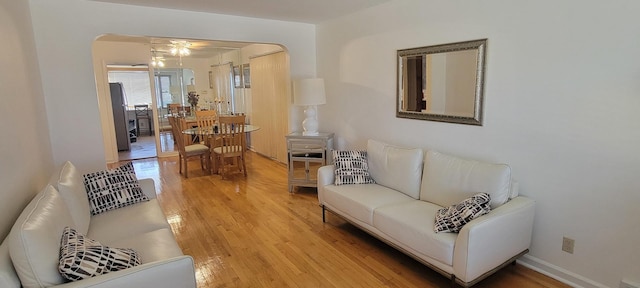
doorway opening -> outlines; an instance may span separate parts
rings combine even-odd
[[[114,65],[108,67],[108,79],[110,87],[115,133],[118,152],[118,160],[121,161],[157,157],[157,151],[155,143],[155,133],[162,133],[154,124],[153,117],[151,85],[149,78],[149,67],[125,67]]]
[[[217,110],[218,115],[241,113],[246,115],[247,123],[261,127],[259,131],[251,134],[247,142],[251,149],[269,157],[276,158],[258,149],[252,149],[254,136],[268,142],[270,138],[284,139],[288,125],[290,91],[289,60],[285,47],[276,44],[190,39],[181,39],[107,34],[97,38],[93,44],[93,53],[105,148],[105,159],[108,164],[130,158],[122,155],[118,152],[114,130],[114,120],[111,113],[112,103],[109,94],[108,66],[127,66],[134,69],[144,70],[150,86],[151,100],[141,101],[143,105],[148,104],[151,108],[151,124],[146,120],[136,122],[141,128],[136,128],[136,144],[150,143],[148,150],[155,151],[155,157],[170,157],[178,154],[168,120],[171,115],[195,118],[193,111],[200,110]],[[280,53],[286,56],[278,63],[274,63],[271,67],[283,67],[283,77],[278,78],[278,89],[274,88],[270,79],[262,79],[261,75],[273,75],[273,71],[266,69],[264,65],[251,64],[255,59],[274,54]],[[278,119],[254,117],[259,112],[270,107],[253,103],[253,90],[256,98],[276,96],[285,100],[278,114]],[[173,55],[173,48],[178,43],[186,43],[191,53]],[[282,133],[276,133],[268,128],[276,124],[284,128]],[[153,135],[153,141],[142,141],[146,135]],[[178,113],[171,112],[178,104]],[[196,94],[194,102],[190,94]],[[281,150],[287,150],[283,144]]]

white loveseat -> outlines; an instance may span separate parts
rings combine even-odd
[[[6,288],[23,287],[196,287],[193,258],[183,254],[175,239],[170,226],[156,198],[155,186],[152,179],[140,179],[139,184],[149,200],[92,216],[90,214],[86,196],[82,176],[71,163],[67,161],[52,178],[51,184],[37,194],[24,210],[14,225],[9,235],[0,245],[0,287]],[[66,282],[57,270],[62,232],[67,225],[90,238],[98,241],[103,245],[115,248],[130,248],[137,251],[141,264],[134,267],[73,282]]]
[[[377,184],[362,184],[334,185],[334,166],[322,166],[318,173],[318,198],[323,210],[323,222],[325,218],[325,210],[329,210],[374,236],[412,257],[463,286],[471,286],[527,252],[531,241],[535,201],[518,195],[511,178],[511,171],[509,165],[485,163],[460,158],[436,152],[397,147],[369,139],[367,147],[367,157],[368,171]],[[479,192],[487,192],[491,197],[491,212],[470,221],[457,233],[433,232],[436,213],[439,209],[453,205]]]

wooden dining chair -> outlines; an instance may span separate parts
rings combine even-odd
[[[216,110],[196,110],[195,112],[196,122],[199,130],[198,135],[201,144],[209,145],[209,137],[214,126],[216,121]]]
[[[168,114],[173,115],[177,115],[179,111],[179,107],[182,105],[179,103],[168,103],[167,106]]]
[[[245,115],[241,115],[237,116],[220,116],[218,120],[218,135],[217,133],[214,140],[216,145],[213,149],[214,166],[222,175],[223,179],[227,177],[229,172],[233,169],[241,170],[245,176],[247,175],[245,159],[245,152],[246,148],[245,139]]]
[[[196,120],[199,127],[213,127],[215,123],[216,119],[216,115],[217,115],[215,110],[196,110],[195,113]]]
[[[169,120],[172,127],[173,136],[177,143],[179,155],[179,163],[180,167],[179,170],[182,175],[183,163],[184,165],[184,174],[185,178],[188,178],[188,159],[195,157],[199,157],[201,166],[204,171],[211,171],[211,158],[210,149],[207,145],[197,144],[186,145],[185,142],[187,138],[184,136],[190,136],[181,132],[187,128],[184,118],[178,117],[170,117]]]
[[[143,120],[147,121],[147,126],[149,130],[149,136],[153,136],[153,132],[151,122],[152,122],[151,115],[151,111],[148,105],[134,105],[134,110],[136,121],[136,134],[139,138],[140,136],[140,121]]]

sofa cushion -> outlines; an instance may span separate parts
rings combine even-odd
[[[367,156],[367,151],[343,151],[333,150],[333,157],[335,172],[335,185],[352,184],[370,184],[374,182],[368,171]]]
[[[423,149],[398,147],[373,140],[369,140],[367,147],[367,157],[369,172],[376,183],[399,191],[415,199],[419,199],[420,193],[420,183],[422,175],[423,161]]]
[[[340,185],[342,186],[330,185],[324,186],[324,202],[336,209],[352,217],[369,225],[373,225],[373,210],[384,205],[404,202],[415,201],[414,199],[387,187],[375,184],[363,184],[361,185]]]
[[[56,285],[64,282],[64,278],[58,272],[59,245],[63,230],[67,226],[75,225],[63,199],[53,186],[48,185],[40,193],[36,195],[23,211],[14,225],[9,236],[9,247],[11,259],[22,284],[24,288],[33,287],[46,287]]]
[[[455,242],[457,234],[453,233],[434,233],[435,214],[440,207],[434,204],[422,201],[414,201],[399,203],[383,206],[376,209],[373,216],[373,226],[390,237],[422,254],[439,261],[447,265],[452,265]]]
[[[128,247],[137,251],[143,263],[148,263],[160,260],[176,257],[183,255],[182,251],[178,245],[170,228],[164,228],[156,230],[137,234],[129,237],[111,241],[108,242],[102,241],[103,244],[113,247]]]
[[[86,234],[89,227],[91,212],[88,197],[83,181],[83,177],[82,175],[71,162],[67,161],[63,165],[59,173],[53,176],[56,177],[54,185],[57,187],[58,191],[66,203],[73,220],[76,225],[76,229],[81,233]]]
[[[444,208],[438,210],[436,216],[434,230],[436,233],[441,232],[459,232],[464,225],[470,221],[478,217],[489,213],[491,209],[489,205],[490,197],[488,193],[479,193],[464,200],[460,203]]]
[[[128,246],[116,246],[112,244],[112,241],[125,238],[155,230],[170,227],[160,206],[157,199],[150,200],[99,214],[92,217],[90,227],[87,236],[114,247],[130,247]]]
[[[458,203],[478,193],[488,193],[491,198],[491,208],[495,209],[509,200],[511,181],[511,170],[509,166],[505,164],[494,164],[464,159],[444,154],[434,151],[428,151],[425,157],[420,196],[420,200],[431,202],[443,207],[447,207]]]
[[[59,272],[68,280],[75,281],[84,279],[137,266],[141,264],[140,259],[136,251],[128,248],[111,248],[103,245],[99,242],[89,238],[70,227],[65,227],[62,234],[60,245]]]
[[[148,200],[148,199],[138,184],[132,162],[113,169],[99,171],[83,175],[85,187],[88,195],[92,215],[96,215],[103,212],[127,206],[133,204]]]

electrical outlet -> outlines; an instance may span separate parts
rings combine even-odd
[[[562,251],[564,251],[573,255],[574,249],[575,240],[567,237],[563,237],[562,247]]]
[[[620,283],[619,287],[622,288],[640,288],[640,283],[636,282],[633,282],[629,280],[625,279],[623,279]]]

